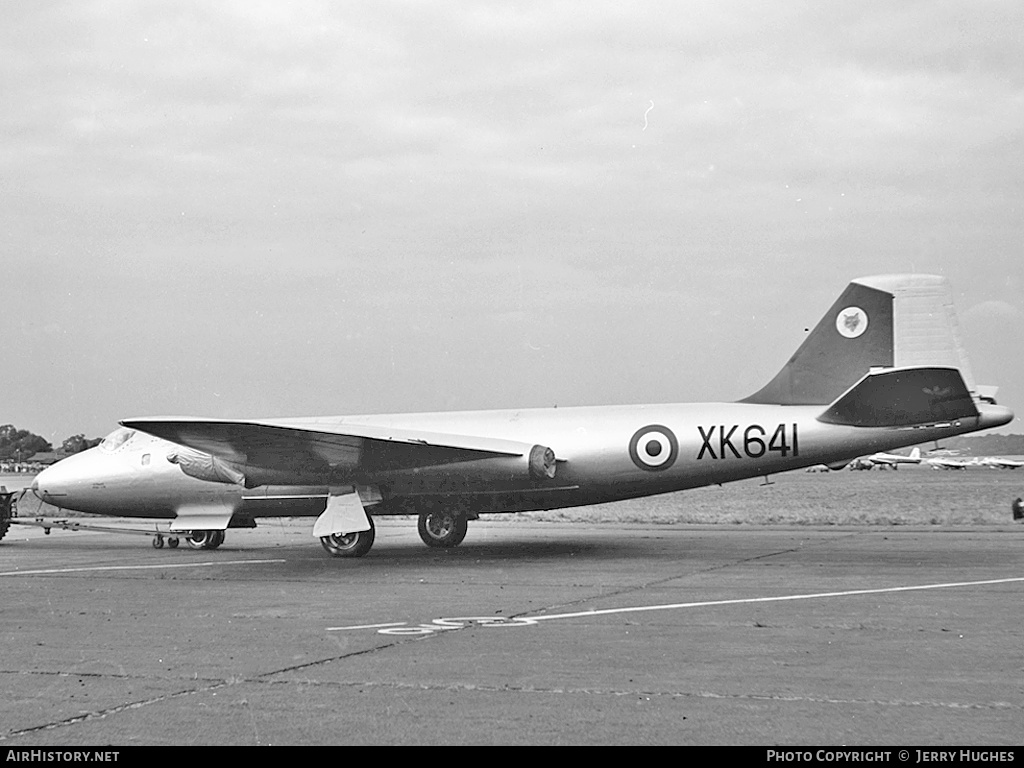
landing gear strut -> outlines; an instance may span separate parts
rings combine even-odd
[[[184,538],[189,547],[196,549],[205,549],[212,550],[217,548],[224,542],[225,534],[223,530],[194,530],[188,532]]]
[[[468,521],[466,515],[456,510],[441,508],[420,513],[418,521],[418,531],[422,541],[429,547],[440,548],[451,548],[459,545],[464,539],[468,530]]]
[[[375,529],[372,518],[367,517],[370,526],[369,530],[360,532],[332,534],[320,537],[321,544],[328,553],[334,557],[354,558],[363,556],[371,549],[375,536]]]

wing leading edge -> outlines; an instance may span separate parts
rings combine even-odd
[[[496,459],[526,459],[528,475],[537,481],[554,477],[556,459],[550,448],[509,440],[344,423],[245,421],[181,418],[137,418],[122,420],[122,425],[208,454],[243,471],[246,485],[313,480],[346,481],[451,464]]]

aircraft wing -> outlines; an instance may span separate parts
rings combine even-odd
[[[237,466],[261,468],[301,476],[330,474],[336,476],[370,476],[383,471],[397,471],[501,457],[529,456],[531,470],[536,458],[538,446],[514,441],[486,437],[456,435],[351,423],[297,421],[248,421],[178,418],[127,418],[122,425],[204,452]],[[541,446],[541,452],[549,452],[544,461],[554,468],[554,455]]]

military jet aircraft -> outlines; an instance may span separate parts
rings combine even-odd
[[[331,555],[343,557],[365,556],[374,542],[373,516],[417,513],[421,538],[431,547],[453,547],[466,537],[468,523],[482,514],[571,507],[671,492],[818,465],[840,466],[859,456],[1007,424],[1014,415],[996,404],[990,390],[976,386],[962,349],[950,289],[943,277],[889,274],[852,281],[776,376],[761,389],[738,402],[586,407],[278,419],[130,418],[101,446],[69,458],[40,473],[33,487],[38,498],[65,508],[165,516],[202,546],[219,544],[226,528],[269,514],[289,514],[289,504],[317,517],[312,531]],[[278,503],[269,510],[253,496]]]

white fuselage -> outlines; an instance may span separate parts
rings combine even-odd
[[[520,511],[581,505],[682,490],[822,464],[838,464],[874,451],[905,446],[976,430],[1003,418],[1003,410],[947,424],[914,428],[867,428],[827,424],[816,420],[822,407],[721,403],[699,404],[639,405],[353,416],[286,420],[289,425],[368,425],[462,435],[479,435],[551,447],[558,461],[554,477],[539,483],[494,470],[503,464],[492,459],[388,471],[385,467],[370,477],[355,474],[314,478],[308,485],[243,487],[233,483],[203,481],[189,476],[166,458],[178,446],[137,431],[118,445],[103,445],[65,459],[39,475],[35,485],[38,496],[59,507],[101,514],[169,518],[206,509],[230,510],[251,516],[318,515],[323,509],[329,485],[373,485],[385,502],[369,509],[376,514],[409,512],[416,499],[456,500],[478,512]]]

